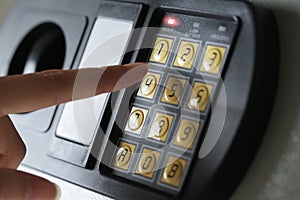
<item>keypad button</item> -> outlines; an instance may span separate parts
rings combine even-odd
[[[165,168],[162,174],[162,176],[160,180],[162,182],[172,186],[179,187],[181,181],[186,167],[187,161],[181,158],[173,157],[175,156],[170,156],[167,161],[166,167]]]
[[[168,38],[161,37],[157,37],[156,40],[154,47],[149,60],[152,62],[155,62],[165,64],[167,60],[168,56],[172,46],[173,40]]]
[[[226,48],[224,47],[215,46],[211,45],[207,45],[202,63],[200,67],[200,71],[214,74],[218,74],[222,65],[226,50]]]
[[[114,166],[124,170],[128,170],[132,157],[134,151],[136,147],[135,145],[124,142],[120,142],[118,146],[118,150],[115,157]]]
[[[196,110],[204,112],[205,111],[209,100],[210,100],[210,96],[213,86],[211,85],[206,84],[198,82],[195,82],[189,98],[188,103],[188,108],[193,109],[191,110]]]
[[[199,44],[198,43],[182,41],[180,44],[175,61],[174,62],[174,66],[189,69],[191,69]]]
[[[157,89],[158,84],[161,77],[161,75],[160,74],[152,73],[148,72],[146,75],[143,79],[140,85],[139,90],[137,96],[145,97],[146,98],[153,99],[154,96]]]
[[[160,113],[157,113],[151,126],[150,132],[149,133],[149,137],[163,142],[167,140],[166,139],[170,130],[172,122],[174,117],[171,115],[164,114]]]
[[[182,94],[187,80],[173,77],[169,77],[169,78],[165,87],[165,88],[161,101],[169,104],[178,105],[180,101]]]
[[[148,113],[148,110],[136,107],[133,107],[130,114],[126,125],[125,130],[126,131],[137,134],[140,134],[142,128],[145,121],[146,117]]]
[[[160,152],[154,151],[150,149],[144,148],[141,155],[136,171],[137,174],[144,176],[151,179],[153,176],[160,157]]]
[[[180,122],[180,123],[174,142],[174,144],[181,147],[189,149],[192,149],[194,143],[198,130],[200,124],[199,123],[201,122],[191,121],[193,120],[182,119]]]

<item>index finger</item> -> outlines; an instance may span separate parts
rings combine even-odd
[[[115,91],[129,86],[141,80],[146,73],[149,65],[145,63],[134,63],[132,64],[120,65],[97,68],[91,68],[68,70],[53,70],[30,74],[10,76],[0,78],[0,92],[1,96],[0,101],[0,116],[16,113],[27,112],[50,106],[96,95],[107,92]],[[85,80],[80,82],[80,87],[76,89],[76,96],[73,95],[73,87],[78,73],[84,74]],[[90,88],[95,87],[93,80],[96,78],[100,79],[96,87],[96,91],[91,90]],[[126,79],[122,78],[126,74]]]

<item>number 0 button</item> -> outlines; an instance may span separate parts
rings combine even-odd
[[[125,130],[126,131],[137,134],[140,134],[142,128],[148,112],[148,110],[136,107],[133,107],[130,114],[126,125]]]
[[[196,110],[204,112],[205,111],[209,100],[210,100],[210,96],[213,86],[211,85],[206,84],[198,82],[195,82],[188,101],[188,108],[193,109],[191,110]]]
[[[173,40],[171,39],[166,38],[162,37],[157,37],[155,42],[154,47],[149,60],[152,62],[156,62],[164,64],[166,63],[168,56],[172,46]]]
[[[192,149],[198,130],[199,126],[199,122],[189,120],[185,119],[182,119],[179,126],[175,139],[174,144],[181,147],[185,148]]]
[[[169,104],[178,105],[180,101],[186,82],[186,80],[184,79],[177,78],[173,77],[169,77],[167,84],[165,87],[165,88],[161,101]]]
[[[160,181],[167,184],[177,187],[179,187],[181,181],[184,173],[187,161],[183,159],[171,156],[168,159],[166,166],[164,170],[161,178]]]
[[[160,157],[160,153],[156,151],[151,150],[146,148],[144,148],[142,152],[140,160],[137,168],[136,171],[137,174],[144,176],[151,179],[152,177],[153,179],[154,172],[158,163]]]
[[[118,146],[118,150],[115,157],[114,166],[124,170],[128,170],[132,156],[132,155],[134,151],[136,146],[135,145],[124,142],[120,142]]]

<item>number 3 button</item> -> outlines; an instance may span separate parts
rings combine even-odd
[[[177,187],[179,187],[180,183],[184,173],[187,161],[183,159],[172,156],[171,155],[168,159],[166,166],[164,170],[161,178],[160,181],[167,184]]]

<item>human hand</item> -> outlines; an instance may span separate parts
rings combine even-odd
[[[11,76],[4,77],[0,77],[0,92],[1,96],[0,101],[0,199],[54,199],[59,198],[59,190],[56,185],[42,178],[23,172],[17,171],[16,169],[25,156],[26,148],[10,119],[8,114],[27,112],[62,103],[92,96],[107,92],[116,91],[129,86],[141,80],[146,73],[149,65],[145,63],[135,63],[133,64],[97,68],[93,68],[69,70],[52,70],[31,74]],[[96,89],[96,93],[90,90],[92,84],[89,80],[89,77],[101,77]],[[76,88],[78,95],[74,97],[73,92],[73,88],[78,72],[80,72],[81,80],[80,88]],[[83,82],[81,77],[86,77]]]

